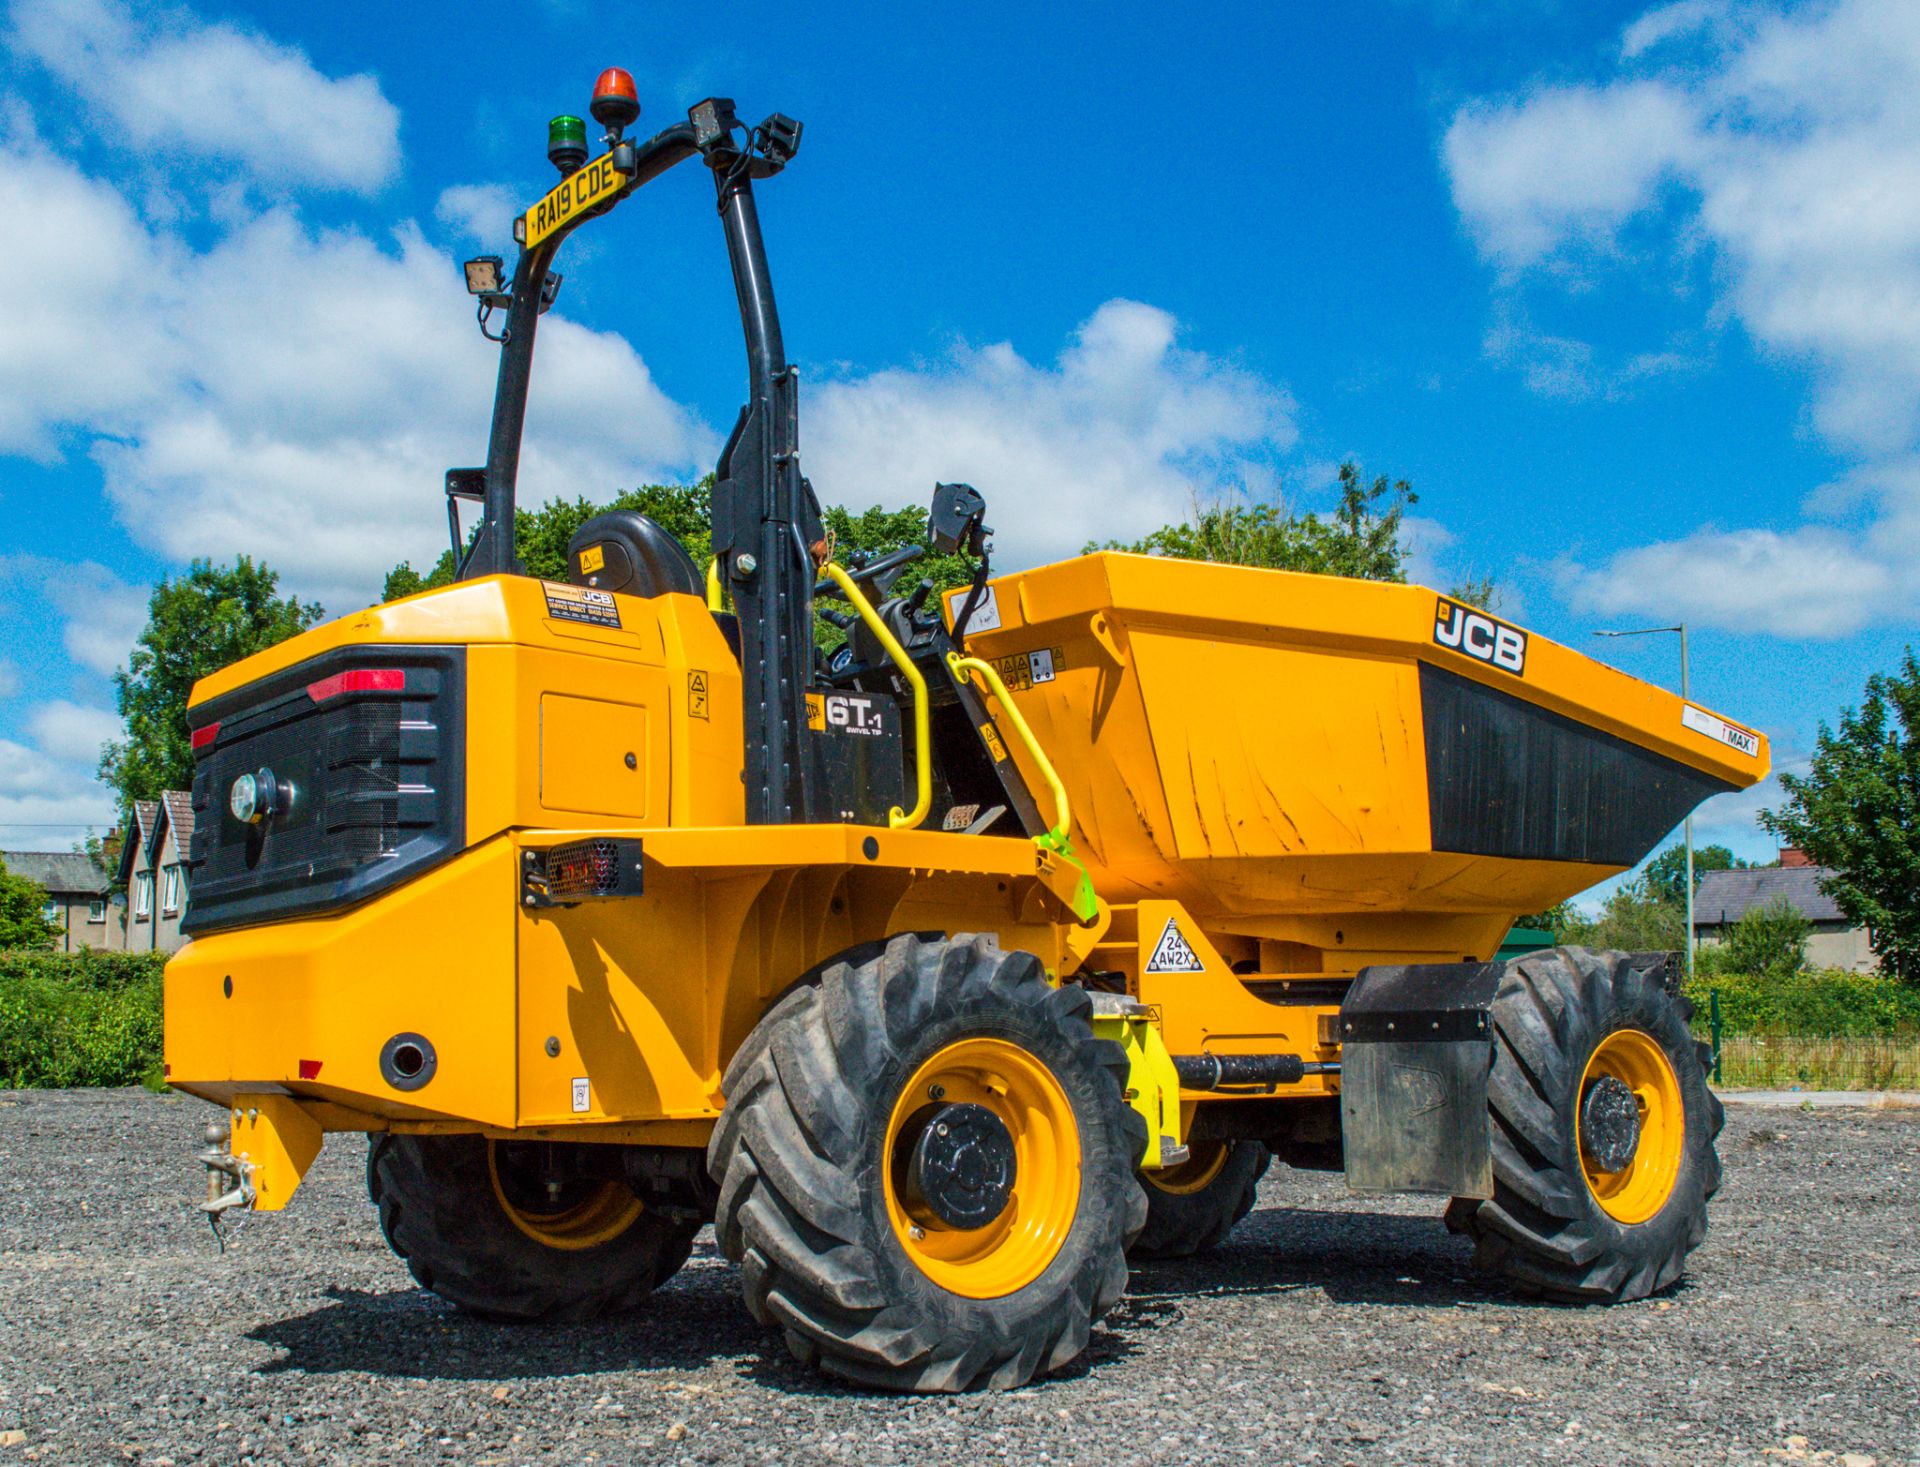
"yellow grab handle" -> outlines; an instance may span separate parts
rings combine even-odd
[[[727,599],[720,574],[718,556],[710,559],[706,573],[706,603],[709,610],[715,612],[722,612],[726,610]]]
[[[1070,808],[1067,792],[1054,767],[1035,738],[994,667],[982,659],[950,652],[946,661],[956,674],[969,671],[978,673],[984,678],[1019,740],[1041,771],[1052,795],[1056,811],[1056,823],[1048,833],[1060,845],[1067,844],[1070,825]]]
[[[896,806],[889,813],[889,826],[896,829],[918,827],[925,819],[931,807],[930,730],[929,697],[924,677],[853,580],[841,566],[829,560],[823,568],[824,574],[833,580],[913,689],[914,710],[916,803],[910,812],[903,812]]]

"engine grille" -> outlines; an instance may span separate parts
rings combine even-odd
[[[464,648],[362,646],[334,650],[194,709],[191,717],[200,743],[192,796],[196,818],[191,854],[190,897],[182,928],[190,934],[335,910],[352,905],[459,851],[464,846]],[[270,816],[248,823],[228,808],[235,780],[270,773],[279,802]]]

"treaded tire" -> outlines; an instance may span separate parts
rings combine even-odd
[[[1217,1174],[1198,1190],[1175,1192],[1158,1184],[1154,1173],[1142,1174],[1148,1210],[1145,1224],[1128,1251],[1134,1259],[1159,1259],[1189,1256],[1216,1248],[1253,1207],[1259,1182],[1270,1166],[1271,1154],[1265,1144],[1257,1140],[1236,1139],[1211,1144],[1225,1146],[1226,1155]]]
[[[643,1210],[621,1234],[590,1248],[566,1249],[549,1246],[521,1231],[503,1208],[493,1186],[485,1138],[473,1135],[419,1136],[382,1133],[371,1137],[367,1182],[387,1241],[420,1285],[467,1313],[499,1322],[578,1322],[634,1308],[687,1261],[697,1226]]]
[[[1088,995],[1076,987],[1051,988],[1032,954],[1000,951],[989,937],[962,935],[941,942],[898,936],[871,962],[835,965],[770,1009],[733,1059],[723,1081],[728,1102],[709,1144],[708,1167],[720,1190],[714,1226],[722,1251],[740,1265],[744,1299],[757,1321],[780,1330],[798,1360],[853,1382],[906,1392],[1015,1387],[1073,1361],[1088,1344],[1091,1326],[1119,1301],[1127,1280],[1125,1246],[1144,1221],[1146,1203],[1133,1171],[1148,1139],[1144,1121],[1121,1097],[1128,1064],[1121,1046],[1092,1036]],[[1077,1202],[1061,1243],[1037,1277],[1001,1297],[967,1297],[936,1284],[906,1252],[887,1211],[886,1136],[896,1103],[921,1064],[957,1041],[982,1037],[1010,1041],[1043,1064],[1070,1104],[1081,1157]]]
[[[1689,1034],[1690,1003],[1620,953],[1563,948],[1511,960],[1492,1004],[1496,1041],[1490,1084],[1495,1194],[1491,1200],[1453,1199],[1446,1214],[1447,1227],[1476,1240],[1475,1264],[1505,1276],[1524,1291],[1567,1301],[1614,1302],[1643,1298],[1680,1278],[1688,1255],[1707,1235],[1707,1203],[1720,1187],[1721,1167],[1714,1144],[1723,1124],[1723,1108],[1706,1084],[1705,1048]],[[1582,1171],[1578,1125],[1581,1081],[1589,1060],[1602,1041],[1619,1030],[1637,1030],[1655,1040],[1677,1079],[1684,1127],[1677,1177],[1662,1207],[1642,1223],[1622,1223],[1603,1209]]]

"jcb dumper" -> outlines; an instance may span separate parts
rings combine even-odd
[[[674,1273],[709,1220],[754,1312],[803,1359],[854,1381],[918,1391],[1014,1385],[1073,1360],[1127,1283],[1127,1258],[1207,1249],[1246,1212],[1269,1161],[1342,1170],[1356,1189],[1435,1193],[1488,1267],[1555,1298],[1636,1299],[1673,1281],[1705,1231],[1720,1120],[1667,956],[1558,950],[1493,962],[1511,920],[1632,866],[1702,798],[1764,777],[1766,744],[1746,728],[1453,600],[1415,588],[1108,554],[994,576],[982,497],[963,483],[935,489],[931,545],[973,557],[973,582],[941,597],[903,580],[922,546],[842,566],[801,468],[795,375],[786,363],[752,190],[794,158],[801,126],[777,114],[750,128],[719,98],[641,143],[631,79],[606,72],[592,102],[606,142],[591,160],[580,120],[556,118],[550,150],[563,180],[517,222],[518,261],[470,261],[467,280],[502,357],[487,463],[447,475],[458,582],[334,621],[227,669],[196,688],[192,940],[166,970],[166,1055],[171,1084],[223,1107],[207,1148],[210,1215],[285,1207],[328,1132],[369,1135],[369,1187],[387,1238],[425,1288],[498,1320],[577,1319],[634,1306]],[[562,239],[677,163],[698,160],[713,178],[748,350],[749,395],[717,466],[708,567],[643,515],[604,513],[573,537],[565,582],[527,578],[514,560],[515,474],[535,338]],[[845,630],[818,649],[817,612]]]

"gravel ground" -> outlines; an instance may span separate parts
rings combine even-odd
[[[1728,1180],[1690,1279],[1663,1298],[1605,1310],[1519,1304],[1468,1272],[1465,1245],[1442,1230],[1431,1202],[1350,1198],[1337,1178],[1273,1169],[1256,1211],[1212,1260],[1136,1270],[1130,1298],[1095,1334],[1091,1352],[1069,1374],[1008,1395],[906,1400],[837,1390],[800,1370],[739,1306],[732,1271],[704,1240],[690,1265],[639,1314],[598,1327],[514,1331],[464,1320],[416,1289],[382,1243],[364,1195],[358,1138],[332,1140],[288,1213],[255,1219],[222,1258],[190,1203],[199,1184],[191,1155],[206,1109],[187,1099],[121,1091],[0,1095],[0,1463],[541,1462],[1157,1463],[1177,1461],[1695,1463],[1810,1461],[1883,1467],[1920,1460],[1919,1112],[1737,1109],[1722,1140]]]

